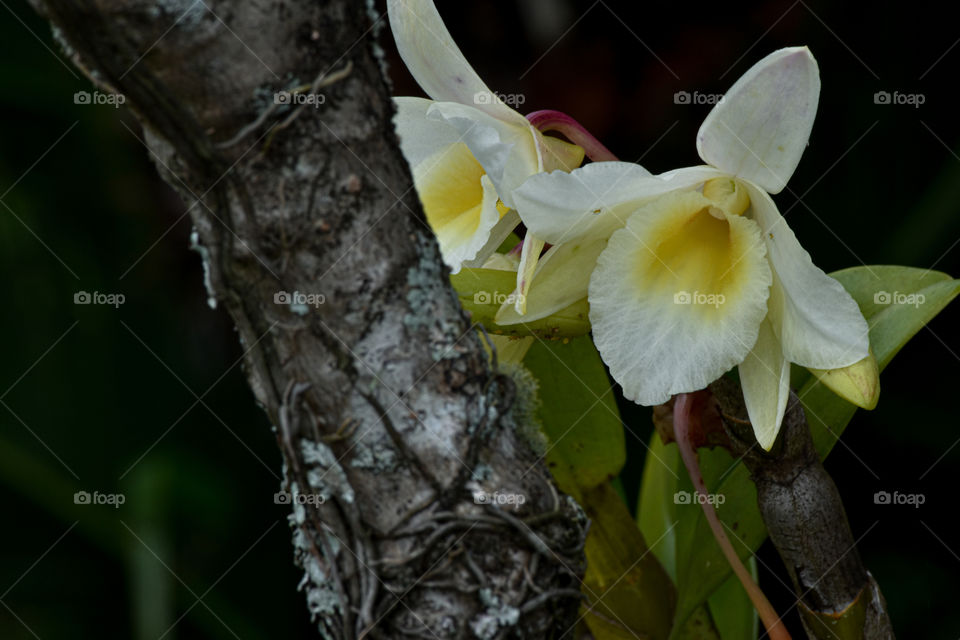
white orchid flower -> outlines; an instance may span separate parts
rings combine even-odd
[[[522,115],[510,107],[482,81],[460,51],[445,26],[432,0],[388,0],[388,13],[395,40],[404,63],[431,100],[406,97],[396,98],[397,116],[395,121],[403,152],[413,170],[414,181],[429,222],[437,235],[444,260],[456,274],[462,266],[480,266],[520,222],[512,198],[513,190],[534,174],[561,168],[569,170],[581,164],[584,150],[556,138],[544,136]],[[544,244],[532,234],[527,234],[522,250],[517,289],[525,295]]]
[[[814,265],[768,194],[780,193],[795,170],[809,138],[821,89],[817,64],[807,48],[790,48],[773,52],[746,72],[707,116],[698,133],[697,148],[707,166],[691,167],[652,177],[630,163],[598,163],[567,173],[534,176],[513,194],[529,229],[552,244],[610,238],[598,258],[588,285],[591,321],[596,345],[627,398],[645,405],[661,404],[674,394],[699,390],[738,364],[747,409],[759,444],[768,450],[776,439],[789,396],[790,361],[821,372],[839,369],[870,359],[867,325],[855,302],[839,283]]]

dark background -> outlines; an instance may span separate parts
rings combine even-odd
[[[290,552],[286,507],[273,505],[281,461],[268,424],[245,385],[236,335],[224,313],[207,308],[199,257],[187,249],[190,225],[185,206],[155,174],[132,115],[124,109],[73,104],[73,92],[93,89],[52,42],[49,27],[20,0],[1,0],[0,12],[0,248],[3,352],[0,361],[0,638],[155,638],[176,622],[165,638],[308,638],[309,626]],[[937,3],[664,3],[563,0],[444,2],[439,7],[459,45],[492,89],[525,97],[521,112],[555,108],[575,116],[623,160],[640,161],[654,172],[697,163],[695,133],[710,106],[674,104],[674,92],[722,93],[748,66],[778,47],[807,44],[819,61],[823,83],[819,114],[808,149],[779,206],[816,263],[827,271],[863,264],[905,264],[960,274],[960,125],[955,87],[960,66],[960,30],[949,8]],[[917,336],[883,375],[881,402],[873,413],[859,412],[827,463],[844,498],[861,554],[883,589],[899,637],[956,639],[960,633],[960,537],[955,530],[955,470],[960,459],[955,401],[960,370],[960,312],[956,303]],[[623,480],[633,500],[650,422],[647,410],[623,405],[632,457]],[[761,550],[762,584],[781,612],[792,605],[780,559],[768,544]],[[924,493],[927,502],[919,508],[873,505],[873,493],[880,489]],[[397,60],[387,30],[381,36],[399,95],[421,95]],[[73,305],[75,291],[125,294],[121,308]],[[74,505],[73,493],[81,490],[125,494],[124,506]],[[923,106],[874,104],[875,91],[923,94]]]

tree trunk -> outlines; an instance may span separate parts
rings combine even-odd
[[[347,0],[293,3],[172,0],[33,0],[73,60],[104,90],[120,91],[143,125],[146,143],[161,175],[184,197],[195,226],[195,248],[203,255],[209,295],[233,317],[245,351],[246,372],[255,395],[274,425],[285,462],[285,489],[294,497],[291,517],[295,559],[304,570],[302,588],[323,637],[552,637],[567,632],[578,610],[585,522],[577,505],[557,492],[547,471],[516,431],[512,380],[491,369],[478,336],[461,310],[422,212],[391,124],[393,109],[373,34],[386,22],[363,3]],[[515,510],[477,502],[475,492],[522,494],[525,502]],[[275,92],[309,84],[310,105],[276,104]]]

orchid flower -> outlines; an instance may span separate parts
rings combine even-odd
[[[460,51],[445,26],[432,0],[388,0],[388,15],[401,58],[417,82],[431,99],[396,97],[397,114],[395,122],[404,154],[412,168],[414,181],[429,223],[437,235],[444,260],[456,274],[462,266],[480,266],[519,223],[512,196],[513,190],[535,173],[579,166],[583,159],[583,149],[556,138],[544,136],[522,115],[510,107],[482,81]],[[527,290],[544,244],[532,234],[527,234],[522,249],[518,281],[517,309],[523,312]]]
[[[818,66],[807,48],[787,48],[772,53],[747,71],[711,111],[698,132],[697,149],[706,166],[688,167],[654,177],[632,164],[613,162],[591,164],[568,174],[559,172],[534,176],[513,194],[529,229],[552,244],[605,242],[587,285],[594,339],[600,353],[627,398],[648,406],[663,403],[673,394],[699,390],[737,365],[747,408],[758,442],[767,450],[774,444],[789,398],[790,362],[824,373],[856,365],[858,373],[871,370],[867,324],[853,299],[840,284],[814,265],[770,197],[784,189],[798,163],[811,133],[820,91]],[[847,397],[865,406],[876,403],[875,377]],[[847,384],[858,376],[840,376]]]

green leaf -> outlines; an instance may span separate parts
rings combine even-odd
[[[587,568],[582,591],[586,598],[582,612],[595,640],[634,640],[639,637],[653,640],[666,640],[670,633],[675,596],[673,585],[660,564],[648,551],[645,541],[624,503],[611,484],[607,482],[583,492],[581,503],[591,523],[585,549]]]
[[[541,405],[539,411],[540,421],[549,443],[546,460],[561,490],[576,497],[582,490],[595,487],[617,476],[625,463],[624,431],[609,379],[598,352],[589,337],[581,337],[564,344],[558,341],[538,341],[531,347],[523,362],[539,382]]]
[[[870,342],[881,372],[906,343],[960,293],[960,282],[943,273],[915,268],[888,266],[873,266],[847,269],[831,274],[844,285],[858,303],[870,327]],[[824,458],[836,443],[857,408],[834,394],[814,378],[810,378],[797,392],[804,406],[818,453]],[[890,294],[892,304],[882,304],[878,294]],[[914,304],[895,303],[893,296],[896,292],[902,300],[913,300]]]
[[[830,274],[843,284],[857,302],[869,324],[871,347],[882,370],[911,337],[942,310],[960,291],[960,282],[943,273],[906,267],[873,266],[848,269]],[[682,624],[732,573],[699,507],[691,510],[691,505],[674,505],[678,522],[675,533],[676,546],[676,570],[679,598],[675,621]],[[701,469],[710,491],[725,498],[717,513],[741,558],[748,558],[766,538],[766,530],[756,503],[756,490],[745,467],[734,461],[726,451],[701,449],[699,453]],[[822,458],[827,455],[855,413],[856,407],[837,396],[808,373],[794,371],[793,382],[802,384],[798,393],[806,411],[816,447]],[[648,509],[670,512],[664,502],[672,499],[672,495],[657,492],[667,491],[669,483],[662,478],[654,480],[654,487],[643,489],[641,527],[648,536],[656,529],[656,516],[645,513]],[[689,487],[689,479],[682,473],[678,488]],[[656,470],[648,454],[647,467]],[[896,299],[915,302],[911,304],[896,303]],[[883,293],[888,293],[892,303],[888,304]]]
[[[756,640],[759,630],[759,620],[753,605],[736,576],[732,576],[710,596],[707,605],[699,607],[690,615],[679,632],[675,636],[677,640]],[[755,581],[757,578],[756,560],[751,558],[746,565]]]
[[[650,542],[651,551],[659,560],[673,581],[676,582],[676,526],[678,522],[677,507],[673,498],[677,491],[682,467],[678,447],[665,445],[655,431],[650,440],[641,482],[637,514],[637,521],[645,539]]]
[[[677,504],[680,491],[692,496],[693,488],[675,444],[665,445],[655,431],[651,438],[643,474],[637,514],[638,524],[653,553],[658,559],[672,579],[676,582],[676,566],[680,560],[676,553],[679,517],[678,512],[691,513],[691,508],[700,511],[699,505]],[[757,619],[753,606],[736,577],[732,575],[709,597],[709,611],[702,605],[692,613],[673,637],[679,640],[718,638],[725,640],[743,640],[756,637]],[[723,465],[712,464],[704,479],[710,484],[721,480],[716,471]],[[755,561],[750,557],[748,565],[756,578]],[[724,460],[726,468],[732,467],[732,460],[727,453]],[[722,460],[725,453],[719,449],[715,459]],[[700,451],[701,455],[713,456],[714,452]],[[729,506],[725,502],[720,509]]]
[[[523,241],[515,232],[511,232],[498,248],[497,253],[507,253]]]
[[[735,575],[731,575],[708,599],[708,606],[715,625],[718,630],[722,640],[755,640],[759,632],[759,618],[750,599],[742,585]],[[758,573],[756,559],[752,556],[746,564],[754,580],[758,581]]]
[[[732,574],[729,564],[718,547],[700,506],[696,504],[677,505],[679,522],[677,526],[677,579],[679,599],[675,620],[679,626]],[[712,493],[722,497],[723,503],[716,506],[717,513],[735,550],[742,559],[749,557],[766,538],[767,532],[757,505],[756,489],[747,470],[724,449],[699,449],[700,465],[704,480]],[[681,477],[682,490],[692,494],[693,488],[688,476],[685,472]]]
[[[940,283],[953,281],[952,277],[942,272],[910,267],[883,265],[875,265],[850,268],[831,273],[831,277],[839,281],[857,302],[865,318],[869,319],[893,308],[912,305],[892,304],[894,298],[890,295],[890,302],[885,302],[881,294],[902,294],[906,296],[919,292],[926,288]]]
[[[722,638],[715,625],[715,621],[712,619],[710,610],[706,607],[700,607],[689,616],[682,629],[674,636],[679,640],[728,640]]]
[[[656,431],[651,438],[641,484],[637,513],[638,525],[653,554],[659,561],[672,580],[676,582],[676,559],[678,512],[677,495],[680,490],[690,491],[692,487],[680,458],[679,451],[675,445],[664,445]],[[679,640],[740,640],[756,637],[745,635],[721,635],[717,623],[723,621],[729,629],[735,626],[736,621],[749,615],[755,616],[752,604],[747,597],[745,613],[741,608],[723,613],[719,620],[713,609],[702,606],[692,613],[675,636]],[[727,603],[733,598],[728,592],[731,588],[725,583],[713,596],[721,598],[719,606],[732,606],[743,607],[742,603]],[[737,582],[733,576],[728,582]],[[738,582],[736,587],[743,591]]]
[[[594,638],[598,640],[626,640],[640,638],[663,640],[669,635],[676,595],[673,585],[654,555],[649,554],[644,539],[613,482],[625,463],[624,432],[608,376],[590,337],[581,337],[567,343],[536,341],[523,362],[540,383],[540,404],[539,417],[548,442],[547,463],[560,489],[576,498],[591,521],[585,549],[587,568],[582,591],[587,600],[582,612]]]
[[[490,333],[508,336],[535,336],[543,338],[572,338],[586,335],[590,330],[588,315],[589,308],[586,297],[544,318],[524,323],[508,325],[499,325],[493,320],[501,306],[516,289],[516,272],[496,269],[464,268],[458,273],[450,276],[451,282],[463,307],[475,322],[483,325]]]

